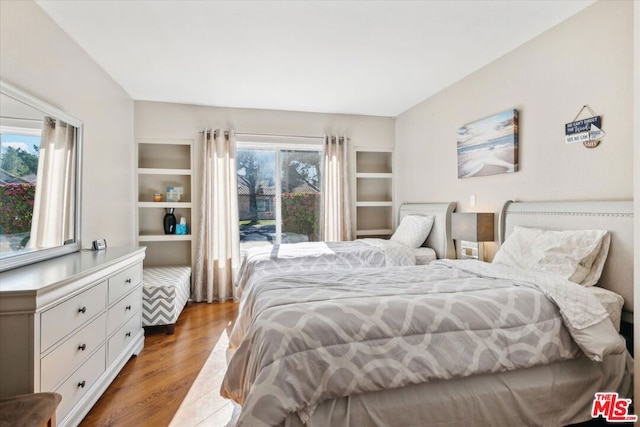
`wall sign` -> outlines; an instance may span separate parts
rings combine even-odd
[[[605,133],[601,128],[601,116],[596,116],[590,108],[586,105],[584,105],[576,116],[572,122],[565,124],[565,144],[581,143],[588,148],[593,148],[599,145],[600,139],[604,137]],[[579,120],[575,120],[578,118],[585,108],[594,116]]]

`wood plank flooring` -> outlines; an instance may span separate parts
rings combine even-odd
[[[232,404],[219,396],[219,386],[226,367],[225,352],[228,342],[227,337],[237,313],[237,303],[190,303],[182,312],[177,322],[174,335],[166,335],[163,327],[145,328],[145,347],[138,356],[131,358],[117,377],[81,423],[80,427],[101,426],[165,426],[174,425],[182,427],[197,426],[224,426],[231,416]]]

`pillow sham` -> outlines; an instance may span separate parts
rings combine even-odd
[[[591,293],[600,301],[607,312],[613,324],[617,331],[620,331],[621,316],[624,303],[624,298],[618,294],[598,286],[593,286],[588,288]]]
[[[494,263],[532,270],[548,272],[584,286],[592,286],[596,284],[602,272],[610,244],[610,234],[605,230],[570,230],[558,231],[516,226],[497,252],[493,260]]]
[[[434,221],[434,216],[416,215],[406,215],[403,219],[390,239],[391,240],[405,245],[411,248],[418,248],[425,242],[432,228]]]

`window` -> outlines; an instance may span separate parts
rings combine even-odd
[[[8,253],[24,249],[29,239],[31,230],[38,164],[38,154],[40,146],[40,130],[14,128],[10,129],[0,128],[0,253]]]
[[[272,144],[243,144],[239,141],[237,150],[238,200],[241,249],[251,246],[284,243],[293,243],[319,240],[320,196],[322,150],[320,144],[288,145],[284,147],[277,147]]]
[[[271,205],[273,201],[269,198],[261,198],[257,200],[257,206],[258,212],[262,213],[266,213],[266,215],[269,215],[268,212],[272,211]]]

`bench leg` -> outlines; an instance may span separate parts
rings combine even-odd
[[[173,335],[175,331],[175,324],[167,324],[169,325],[165,325],[165,330],[167,335]]]

